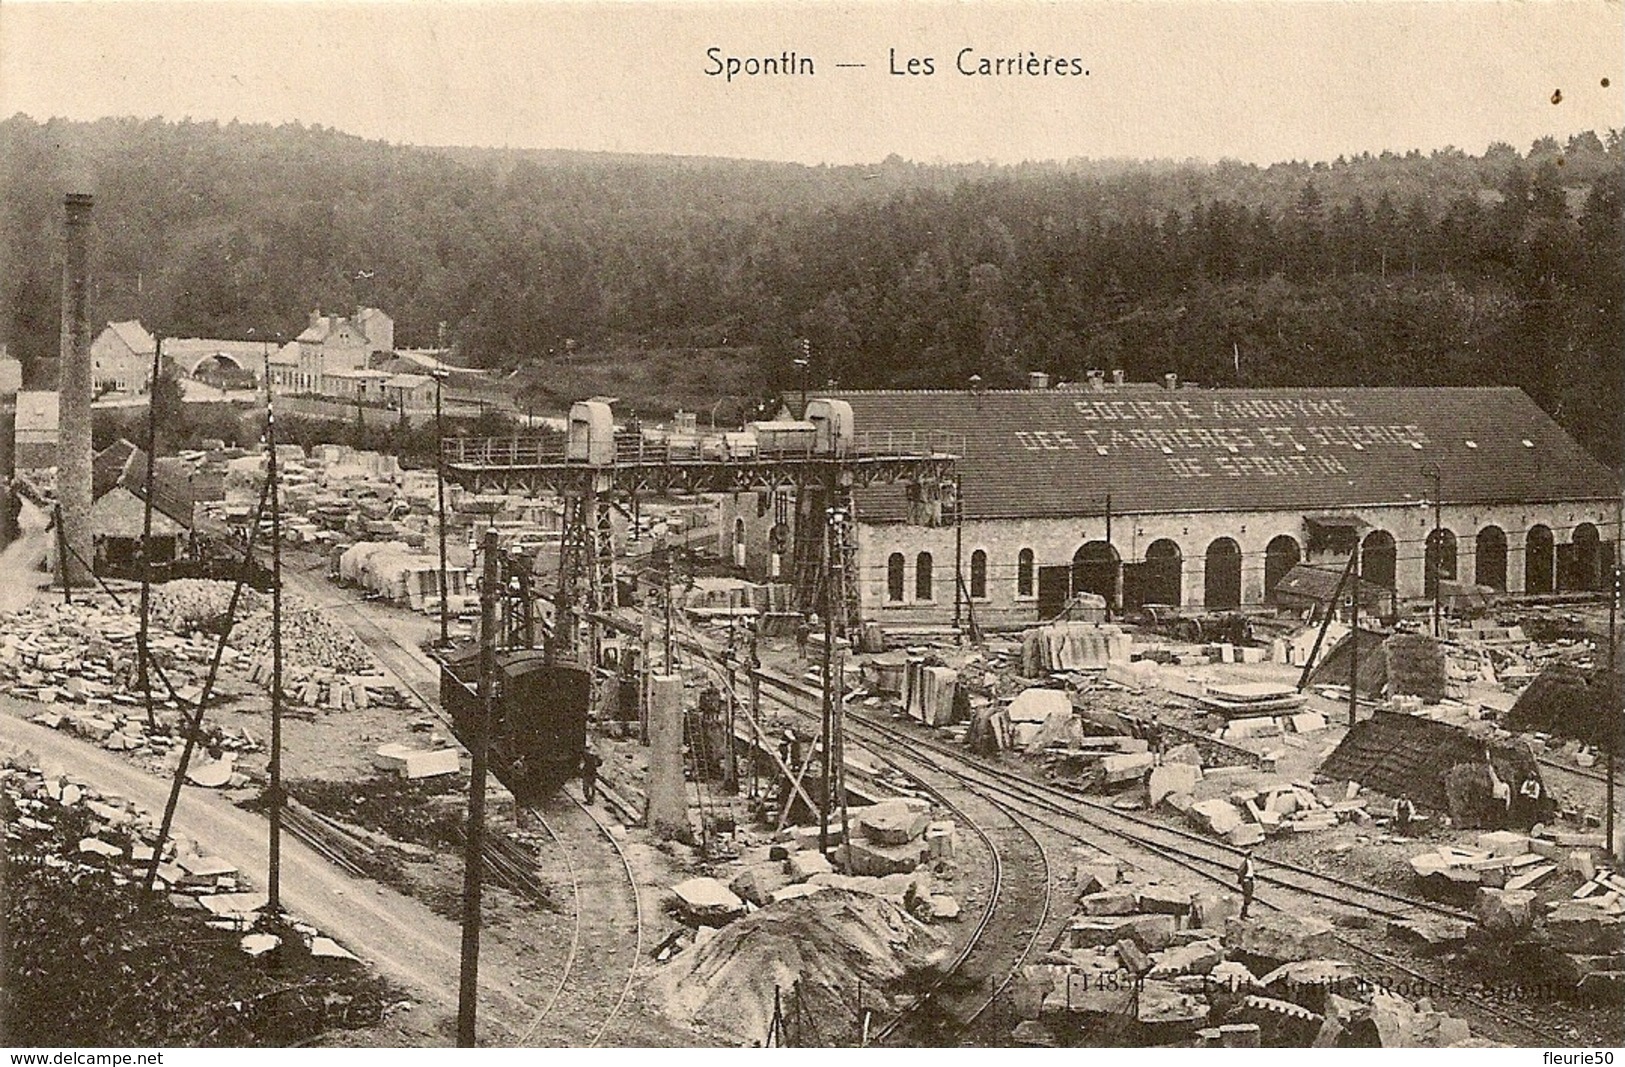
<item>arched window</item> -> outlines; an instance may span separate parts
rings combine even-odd
[[[1214,540],[1207,548],[1204,589],[1204,603],[1207,608],[1223,609],[1238,607],[1241,602],[1241,571],[1242,555],[1238,543],[1226,536]]]
[[[1433,597],[1439,581],[1455,581],[1457,574],[1457,544],[1455,534],[1447,528],[1441,527],[1427,534],[1424,552],[1424,596]]]
[[[1182,603],[1182,552],[1175,541],[1164,538],[1152,542],[1147,548],[1145,555],[1147,575],[1142,602],[1178,606]]]
[[[1393,536],[1382,530],[1375,530],[1364,538],[1360,552],[1359,577],[1366,581],[1390,590],[1394,589],[1397,565],[1397,547]]]
[[[1555,545],[1552,530],[1544,525],[1536,525],[1527,531],[1525,551],[1525,593],[1544,594],[1554,592],[1554,557]]]
[[[1029,548],[1022,548],[1018,554],[1017,569],[1017,597],[1029,597],[1034,595],[1034,552]]]
[[[934,599],[933,590],[932,557],[929,552],[922,552],[917,555],[915,582],[915,599],[919,601],[930,601]]]
[[[1507,539],[1503,530],[1497,526],[1492,525],[1484,527],[1477,535],[1475,559],[1475,583],[1505,592],[1507,580]]]
[[[904,600],[905,578],[905,559],[901,553],[893,553],[888,557],[887,566],[887,602],[900,602]]]
[[[1604,555],[1601,550],[1599,533],[1595,525],[1584,521],[1576,526],[1571,536],[1572,548],[1570,552],[1571,564],[1566,573],[1562,564],[1562,553],[1559,554],[1559,588],[1565,590],[1597,590],[1607,588],[1603,573]]]
[[[978,549],[972,553],[970,564],[970,596],[974,599],[984,599],[987,595],[987,555],[985,551]]]
[[[1274,589],[1283,577],[1300,562],[1301,555],[1298,543],[1294,538],[1288,535],[1279,535],[1271,540],[1266,547],[1265,564],[1264,599],[1266,603],[1274,604]]]

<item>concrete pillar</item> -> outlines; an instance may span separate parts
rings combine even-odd
[[[690,832],[682,750],[683,720],[683,680],[674,674],[653,675],[649,681],[649,768],[647,780],[646,826],[663,838],[686,837]]]
[[[59,374],[59,447],[55,490],[61,511],[62,538],[71,552],[58,562],[58,577],[73,585],[89,584],[93,579],[87,564],[93,557],[90,521],[92,498],[92,427],[91,404],[93,395],[90,322],[88,312],[89,257],[92,198],[88,194],[68,194],[65,199],[66,225],[66,256],[64,265]]]

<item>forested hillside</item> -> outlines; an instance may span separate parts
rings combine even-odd
[[[317,128],[122,121],[40,123],[20,115],[0,124],[0,338],[25,359],[55,353],[61,193],[70,187],[97,193],[98,257],[93,310],[99,319],[135,317],[170,335],[242,336],[250,328],[296,331],[310,307],[375,303],[396,316],[398,345],[433,345],[439,321],[465,357],[484,366],[547,368],[608,350],[713,349],[757,361],[757,387],[794,387],[793,338],[811,339],[814,384],[962,387],[973,373],[995,387],[1042,368],[1064,379],[1120,366],[1136,379],[1172,371],[1207,384],[1519,384],[1604,460],[1617,464],[1625,358],[1620,194],[1625,165],[1619,130],[1470,155],[1451,149],[1279,165],[1093,162],[926,167],[893,158],[870,167],[821,167],[740,161],[392,146]]]

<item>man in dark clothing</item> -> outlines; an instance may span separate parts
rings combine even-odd
[[[1242,898],[1240,917],[1244,918],[1248,917],[1251,904],[1254,898],[1256,875],[1251,849],[1245,853],[1237,873],[1239,886]]]
[[[1396,834],[1409,837],[1416,814],[1415,806],[1408,796],[1403,796],[1395,803],[1395,812],[1394,825]]]
[[[596,798],[596,791],[597,773],[602,759],[589,749],[583,753],[581,773],[583,799],[588,803],[594,802]]]

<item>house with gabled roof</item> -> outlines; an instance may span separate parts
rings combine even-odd
[[[98,391],[112,390],[127,393],[145,393],[149,387],[152,363],[157,343],[155,338],[136,320],[120,322],[109,322],[92,342],[91,349],[93,381]]]

